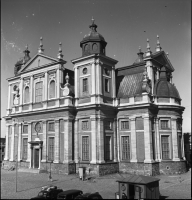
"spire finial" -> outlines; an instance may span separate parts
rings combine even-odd
[[[97,25],[93,22],[95,22],[94,18],[92,16],[92,24],[88,27],[91,28],[92,31],[97,32],[96,27],[97,29]]]
[[[43,53],[44,52],[43,45],[42,43],[43,39],[44,38],[40,37],[40,43],[38,51],[38,53]]]
[[[162,51],[160,50],[163,48],[161,48],[159,40],[159,36],[157,34],[157,43],[156,52]]]
[[[152,52],[151,52],[149,43],[149,39],[147,39],[147,49],[146,56],[150,56]]]
[[[94,19],[92,15],[92,23],[93,25],[95,20]]]
[[[69,79],[68,72],[65,77],[66,83],[67,84],[69,84]]]
[[[139,53],[141,53],[141,46],[139,46]]]
[[[62,43],[60,41],[59,46],[59,50],[58,59],[63,59],[62,48]]]
[[[26,46],[26,50],[28,50],[28,43]]]
[[[169,59],[169,53],[167,52],[166,54]]]

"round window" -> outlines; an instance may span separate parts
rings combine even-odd
[[[87,74],[87,68],[84,68],[83,70],[83,74]]]
[[[41,123],[39,122],[38,121],[35,125],[35,130],[37,133],[41,131]]]
[[[110,75],[109,70],[110,69],[105,68],[105,74],[109,76]]]

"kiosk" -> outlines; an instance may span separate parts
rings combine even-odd
[[[119,188],[119,192],[115,193],[115,198],[118,199],[159,199],[159,183],[160,179],[147,176],[140,175],[131,175],[130,177],[119,180],[117,180]]]

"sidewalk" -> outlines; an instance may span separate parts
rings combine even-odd
[[[116,181],[122,177],[128,177],[128,174],[114,174],[96,178],[92,177],[90,180],[84,181],[79,180],[78,175],[66,175],[52,174],[53,181],[51,183],[48,178],[50,176],[47,174],[37,174],[22,172],[18,172],[17,185],[17,193],[16,190],[16,171],[8,171],[1,168],[1,198],[6,199],[28,199],[37,195],[40,190],[42,186],[49,185],[56,185],[64,190],[73,189],[79,189],[84,192],[99,192],[104,199],[115,199],[115,194],[118,190],[118,185]],[[160,179],[160,193],[163,198],[170,199],[191,199],[191,171],[181,175],[169,176],[161,175],[156,177]]]

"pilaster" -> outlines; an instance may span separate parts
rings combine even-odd
[[[75,159],[74,157],[75,163],[78,163],[79,159],[79,119],[75,119],[75,123],[74,134],[74,138],[75,142],[74,140],[74,145]]]
[[[34,79],[33,74],[30,78],[30,101],[29,110],[32,111],[33,98],[34,88]]]
[[[55,149],[54,153],[55,151],[54,159],[54,163],[59,163],[60,161],[60,145],[59,141],[60,135],[59,124],[59,120],[55,120]]]
[[[131,123],[131,158],[130,162],[137,162],[137,153],[136,138],[136,121],[135,117],[130,117]]]
[[[46,162],[47,160],[47,121],[45,121],[47,120],[43,121],[43,141],[42,156],[42,162]]]
[[[24,104],[23,103],[23,78],[21,78],[20,85],[20,105]]]
[[[14,153],[15,149],[14,151],[15,141],[15,124],[12,124],[12,130],[11,143],[11,156],[10,161],[14,161]]]
[[[21,139],[22,141],[22,125],[20,122],[18,125],[19,132],[18,130],[18,147],[17,152],[18,150],[18,156],[17,157],[18,161],[22,160],[21,157],[21,151],[22,147],[21,149],[22,143]]]
[[[152,163],[154,162],[153,157],[152,139],[151,125],[151,121],[149,116],[145,116],[144,119],[144,134],[145,150],[145,158],[144,163]]]
[[[117,161],[120,162],[120,141],[119,128],[119,119],[117,119]]]
[[[97,149],[98,153],[98,157],[97,159],[98,163],[102,163],[106,162],[104,160],[104,131],[103,124],[104,126],[103,120],[100,116],[97,121],[98,127],[97,131],[98,143],[98,151]]]
[[[159,119],[157,118],[155,118],[155,137],[156,145],[155,143],[156,157],[156,161],[159,162],[161,161],[161,157],[160,146],[160,141],[159,126]]]
[[[31,142],[32,140],[32,135],[31,122],[28,122],[28,142]],[[27,161],[30,162],[31,165],[31,158],[32,160],[31,155],[31,144],[28,143],[28,148],[27,153],[28,151]]]
[[[96,119],[95,117],[91,117],[91,146],[92,150],[91,148],[92,159],[90,163],[95,164],[96,164],[97,160],[97,150],[96,146],[97,142],[96,133],[96,127],[97,129],[96,124]]]
[[[8,157],[9,153],[9,144],[10,146],[9,141],[9,125],[6,124],[6,137],[5,135],[6,140],[5,143],[6,141],[5,150],[5,155],[4,160],[8,160],[9,156]]]
[[[114,130],[114,135],[113,133],[114,137],[114,162],[117,162],[117,119],[115,119],[113,124]]]
[[[172,117],[171,119],[172,133],[172,139],[173,155],[173,161],[180,161],[180,159],[178,153],[178,142],[177,127],[177,118]]]
[[[44,98],[45,102],[45,108],[47,108],[48,92],[48,74],[49,73],[45,72],[45,100]]]

